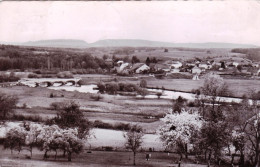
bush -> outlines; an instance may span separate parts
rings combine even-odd
[[[143,79],[140,81],[140,87],[142,88],[146,88],[147,86],[147,81]]]
[[[52,92],[50,95],[50,98],[53,98],[54,96],[54,94]]]
[[[73,78],[73,74],[72,73],[68,71],[63,71],[65,72],[59,72],[57,75],[58,78]]]
[[[28,78],[38,78],[38,75],[36,74],[32,74],[34,73],[30,74],[29,73]]]
[[[19,115],[21,114],[17,115],[15,113],[12,117],[12,120],[21,121],[26,121],[39,122],[43,122],[42,116],[41,118],[39,115]]]
[[[97,94],[92,94],[90,97],[91,99],[95,101],[100,101],[98,100],[103,99],[103,97],[101,95]]]

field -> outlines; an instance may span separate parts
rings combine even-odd
[[[84,166],[99,167],[107,166],[112,167],[129,166],[133,166],[133,157],[132,152],[127,152],[93,151],[90,153],[84,152],[78,155],[74,154],[72,158],[72,162],[67,162],[67,160],[61,156],[62,152],[59,152],[56,161],[54,158],[54,152],[49,153],[49,160],[43,160],[43,153],[35,149],[33,153],[32,159],[25,159],[26,155],[29,155],[29,152],[23,151],[18,155],[15,151],[13,155],[11,155],[10,150],[3,150],[3,152],[1,147],[0,161],[0,165],[4,166],[21,167],[43,167],[52,166],[59,167],[63,166],[78,167]],[[177,166],[176,162],[178,159],[178,155],[171,153],[168,157],[168,154],[163,152],[142,152],[137,154],[136,159],[136,166],[143,167],[165,167],[169,166],[170,167]],[[184,160],[182,167],[203,167],[207,165],[193,164],[194,162],[190,160]],[[150,160],[146,162],[145,157],[146,153],[150,153],[152,155]]]

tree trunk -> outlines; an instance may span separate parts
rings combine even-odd
[[[49,151],[45,151],[43,159],[47,159],[47,152]]]
[[[57,157],[57,150],[55,150],[55,161]]]
[[[33,147],[31,145],[30,147],[31,159],[32,157]]]
[[[63,155],[64,158],[66,155],[66,150],[64,150]]]
[[[234,159],[234,154],[231,154],[231,165],[233,165]]]
[[[71,159],[71,153],[72,152],[68,151],[68,160],[70,163]]]
[[[185,144],[185,157],[187,160],[188,156],[188,146],[189,145]]]
[[[178,163],[178,167],[181,167],[182,155],[180,152],[180,158]]]
[[[208,167],[210,167],[211,155],[211,149],[208,156]]]
[[[242,151],[240,155],[239,165],[240,167],[244,167],[244,155]]]
[[[133,163],[134,167],[136,164],[135,160],[136,156],[136,152],[133,152],[134,156]]]

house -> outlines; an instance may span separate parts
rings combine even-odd
[[[161,70],[166,71],[170,71],[170,69],[168,65],[162,64],[155,64],[155,65],[151,67],[151,66],[149,67],[153,68],[154,71],[160,71]]]
[[[122,63],[117,71],[119,73],[120,73],[126,69],[129,65],[129,63],[123,63],[123,65]]]
[[[193,67],[191,71],[193,75],[194,74],[199,74],[203,71],[198,67],[197,66]]]
[[[180,69],[178,68],[173,68],[175,69],[171,69],[170,73],[179,73],[180,71]]]
[[[259,66],[259,64],[255,63],[254,64],[253,62],[252,67],[258,68]]]
[[[178,61],[172,61],[172,63],[170,65],[171,68],[177,68],[177,69],[181,67],[182,67],[182,63]]]
[[[260,69],[259,69],[256,74],[257,74],[258,77],[260,74]]]
[[[236,67],[240,64],[237,62],[233,62],[232,65]]]
[[[145,64],[143,63],[136,63],[131,66],[133,67],[130,67],[130,71],[134,72],[139,68]]]
[[[198,67],[200,68],[209,69],[213,66],[203,63],[201,65],[200,63]]]
[[[117,65],[120,66],[125,62],[121,60],[119,60],[118,62],[117,60]]]
[[[137,72],[138,74],[143,72],[151,70],[150,69],[150,67],[145,64],[144,64],[136,70],[136,74]]]

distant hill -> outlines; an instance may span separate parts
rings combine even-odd
[[[23,43],[6,43],[0,42],[0,43],[5,44],[21,45],[28,46],[47,47],[51,47],[72,48],[78,48],[99,47],[174,47],[195,48],[256,48],[259,46],[247,44],[224,43],[215,43],[211,42],[207,43],[172,43],[168,42],[152,41],[147,40],[131,39],[112,39],[100,40],[93,43],[88,43],[83,40],[67,39],[56,39],[54,40],[49,40],[31,41]]]
[[[243,44],[225,43],[200,43],[179,43],[161,42],[157,41],[141,40],[135,39],[137,40],[131,39],[109,39],[105,40],[100,40],[96,42],[90,44],[89,46],[94,47],[176,47],[195,48],[255,48],[259,46],[247,44]]]
[[[45,40],[35,41],[31,41],[23,43],[20,44],[23,45],[28,46],[32,46],[49,47],[54,47],[71,48],[84,48],[88,47],[88,43],[87,43],[83,40],[66,39],[57,39],[53,40]]]

